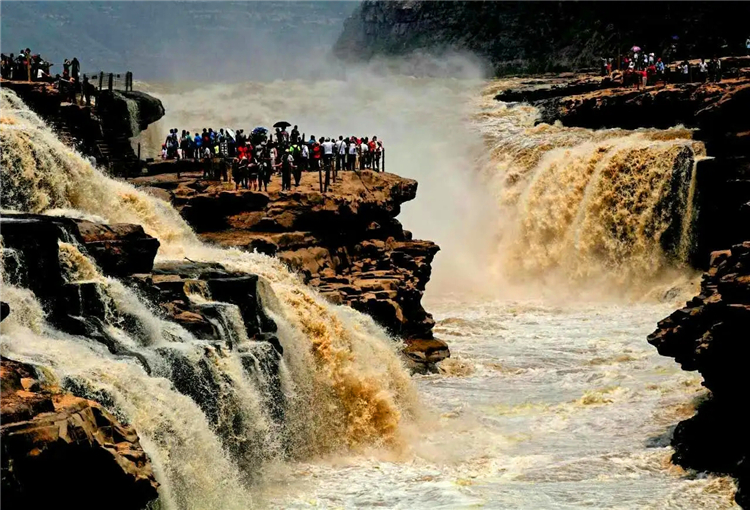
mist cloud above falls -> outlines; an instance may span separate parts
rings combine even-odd
[[[209,127],[216,129],[223,127],[244,128],[247,132],[257,125],[270,126],[281,118],[298,125],[301,132],[318,137],[377,136],[386,145],[386,171],[418,180],[419,184],[417,199],[404,205],[399,220],[418,238],[433,240],[443,248],[434,261],[430,292],[473,290],[487,286],[485,256],[489,252],[495,204],[478,180],[473,167],[484,152],[481,136],[469,126],[468,115],[483,83],[483,69],[474,58],[458,55],[447,55],[440,58],[419,55],[397,60],[375,60],[366,65],[347,65],[342,77],[319,80],[284,80],[204,85],[162,84],[143,87],[163,100],[167,115],[140,137],[156,149],[171,128],[188,129],[193,133]],[[416,77],[405,73],[431,74],[437,77]],[[325,60],[318,61],[325,70]]]

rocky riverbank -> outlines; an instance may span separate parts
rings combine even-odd
[[[727,250],[714,252],[711,257],[711,267],[703,278],[700,294],[660,323],[657,329],[647,340],[657,348],[660,354],[674,358],[684,370],[700,372],[704,380],[703,385],[710,390],[709,397],[699,405],[696,415],[678,424],[671,443],[675,449],[672,461],[686,468],[730,475],[738,479],[737,502],[745,508],[750,507],[750,469],[750,439],[747,432],[743,404],[750,389],[745,370],[750,354],[750,346],[747,341],[750,322],[750,242],[744,242]]]
[[[361,172],[343,172],[328,194],[319,193],[318,173],[305,173],[299,187],[290,193],[281,193],[279,179],[274,179],[267,193],[235,189],[231,184],[203,181],[191,161],[154,164],[154,171],[163,172],[168,164],[174,172],[179,168],[187,173],[166,173],[133,179],[133,183],[172,203],[204,241],[222,246],[259,252],[278,257],[303,275],[304,280],[333,302],[350,306],[371,316],[395,337],[405,339],[410,357],[416,361],[434,363],[450,355],[446,344],[432,336],[433,318],[422,306],[421,299],[431,274],[431,262],[440,247],[429,241],[415,240],[396,218],[402,204],[416,197],[417,182],[387,173]]]
[[[277,372],[282,348],[274,333],[277,327],[265,314],[259,300],[256,275],[228,271],[219,264],[191,263],[153,265],[159,242],[137,225],[121,224],[103,225],[81,220],[26,214],[4,214],[0,219],[3,236],[3,269],[6,282],[31,289],[43,307],[48,322],[61,331],[100,343],[115,356],[132,358],[151,374],[151,360],[131,349],[109,326],[116,324],[135,338],[148,334],[136,314],[112,306],[107,300],[108,276],[115,277],[154,306],[162,318],[181,325],[206,344],[203,363],[208,374],[199,372],[179,347],[161,347],[161,355],[170,360],[173,373],[168,375],[177,389],[198,403],[220,432],[224,432],[215,408],[221,396],[205,390],[212,387],[218,391],[220,381],[211,379],[208,359],[225,350],[249,349],[239,341],[253,342],[265,355],[249,354],[242,364],[247,372],[264,371],[279,409],[284,404]],[[45,382],[45,368],[2,358],[2,483],[3,505],[21,502],[31,508],[42,508],[71,487],[87,490],[88,503],[82,503],[83,508],[98,508],[105,497],[109,508],[140,509],[159,496],[150,461],[140,446],[136,430],[121,423],[99,405],[78,395],[87,391],[74,379],[62,381],[62,388]],[[240,339],[227,319],[227,305],[236,305],[246,330]],[[100,277],[81,260],[88,255],[96,264]],[[196,293],[206,298],[201,301],[191,300],[189,295]],[[5,305],[4,314],[14,314]]]
[[[58,387],[43,383],[39,367],[2,358],[0,369],[2,404],[2,423],[0,430],[2,445],[2,504],[8,508],[50,508],[59,504],[60,497],[73,489],[86,495],[75,506],[81,508],[141,509],[158,497],[156,481],[149,458],[143,450],[135,429],[119,422],[115,417],[93,401],[76,397]]]
[[[647,10],[632,9],[624,5],[568,2],[444,2],[404,0],[398,1],[368,0],[361,3],[344,25],[344,29],[334,48],[335,55],[347,60],[365,60],[386,56],[403,56],[415,52],[439,55],[455,52],[477,55],[488,63],[494,74],[569,71],[595,67],[603,56],[617,57],[618,53],[636,43],[663,56],[674,42],[671,35],[680,34],[680,39],[673,60],[699,54],[712,55],[727,48],[740,52],[747,36],[745,20],[750,16],[750,9],[746,4],[722,2],[720,7],[690,3],[668,3],[656,5]],[[416,70],[429,73],[440,69],[444,61]]]
[[[529,102],[540,110],[539,123],[560,122],[564,125],[597,129],[617,128],[634,129],[650,127],[666,128],[681,124],[694,130],[693,137],[705,144],[708,157],[695,161],[695,181],[692,264],[707,271],[703,278],[700,294],[660,323],[659,328],[647,339],[662,355],[674,358],[684,370],[700,372],[710,393],[699,405],[697,413],[677,426],[672,439],[674,450],[673,462],[690,469],[730,475],[738,479],[737,502],[746,507],[750,506],[748,494],[750,448],[741,409],[748,386],[744,368],[750,356],[746,341],[750,319],[750,135],[750,58],[723,59],[723,67],[732,78],[716,83],[697,83],[661,85],[640,90],[626,89],[609,79],[591,76],[574,76],[523,80],[518,86],[500,93],[496,99],[507,102]]]

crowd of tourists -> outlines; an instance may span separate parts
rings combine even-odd
[[[621,72],[622,86],[639,89],[658,84],[705,82],[719,82],[722,78],[722,71],[721,60],[715,57],[707,61],[703,57],[697,65],[691,63],[687,60],[673,63],[667,58],[658,57],[652,52],[648,53],[635,45],[620,61],[618,68]],[[615,58],[602,58],[600,62],[601,76],[613,76],[613,67],[617,62]],[[673,45],[669,50],[668,55],[675,55],[675,49]]]
[[[189,159],[202,162],[204,179],[229,181],[230,173],[237,189],[267,190],[272,176],[277,173],[281,176],[282,190],[291,190],[293,178],[295,188],[299,186],[303,171],[319,172],[320,192],[327,192],[332,182],[336,182],[339,171],[353,171],[369,169],[379,172],[385,170],[385,150],[382,142],[377,136],[369,137],[348,136],[326,137],[307,136],[301,133],[296,125],[289,131],[290,124],[282,122],[275,125],[275,133],[270,134],[266,128],[257,127],[248,134],[242,129],[237,130],[204,128],[201,133],[192,134],[186,130],[171,129],[162,147],[162,159]]]
[[[51,68],[54,64],[46,60],[39,54],[32,54],[30,47],[20,51],[18,55],[11,53],[7,55],[1,53],[0,74],[5,80],[30,81],[52,83],[59,89],[61,94],[71,102],[75,103],[80,95],[81,102],[85,101],[86,106],[91,106],[91,98],[97,91],[85,75],[81,81],[80,62],[76,57],[64,60],[62,74],[51,75]]]

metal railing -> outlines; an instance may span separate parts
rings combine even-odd
[[[88,77],[89,81],[92,85],[96,86],[99,91],[105,90],[114,91],[112,90],[133,91],[133,73],[129,71],[122,73],[109,73],[102,71],[95,73],[86,73],[81,76]]]

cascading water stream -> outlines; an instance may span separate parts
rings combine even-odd
[[[113,355],[96,342],[62,333],[46,323],[41,307],[31,292],[4,281],[3,296],[14,312],[2,325],[3,354],[50,368],[60,385],[100,402],[125,421],[134,424],[156,468],[162,502],[170,508],[247,508],[252,498],[248,486],[263,463],[284,457],[301,458],[353,447],[379,445],[397,449],[403,446],[402,425],[416,417],[418,409],[415,390],[396,353],[397,345],[364,315],[329,304],[306,287],[277,260],[263,255],[204,246],[171,206],[136,190],[131,185],[108,178],[60,141],[14,94],[3,89],[1,126],[3,179],[2,206],[7,210],[53,214],[139,224],[162,242],[157,261],[183,260],[219,262],[229,270],[256,274],[260,276],[264,306],[279,326],[278,335],[284,354],[275,376],[266,368],[269,349],[243,338],[236,310],[228,306],[218,314],[225,341],[239,348],[231,351],[208,346],[174,323],[162,320],[135,292],[115,279],[104,277],[93,262],[68,240],[60,243],[60,257],[68,282],[95,284],[105,306],[105,331],[112,342],[136,357]],[[284,396],[283,425],[278,422],[279,412],[271,404],[270,387],[279,388]],[[138,360],[148,365],[152,373],[148,376]]]
[[[510,84],[502,82],[485,90],[473,120],[488,144],[489,154],[481,163],[483,175],[494,192],[500,208],[496,265],[495,270],[508,282],[534,286],[540,284],[557,289],[605,289],[604,294],[641,298],[659,289],[665,289],[684,281],[690,249],[691,229],[695,214],[693,203],[695,188],[694,161],[706,155],[703,145],[692,140],[690,131],[680,127],[665,130],[645,129],[630,131],[618,129],[594,130],[535,123],[538,116],[536,108],[524,104],[502,103],[495,100],[493,95]]]

